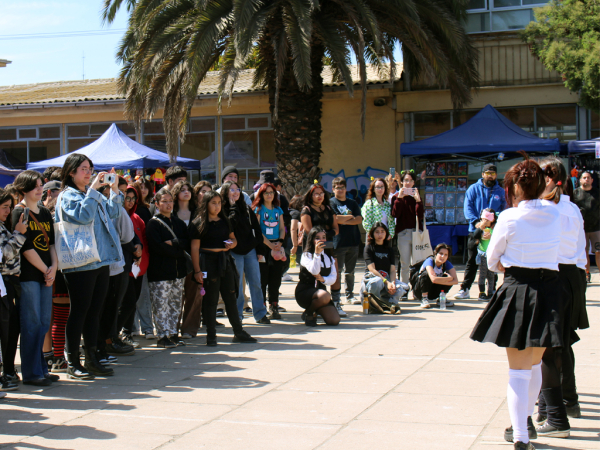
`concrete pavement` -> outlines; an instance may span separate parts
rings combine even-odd
[[[255,325],[252,318],[244,318],[246,330],[259,339],[259,344],[232,344],[229,326],[218,335],[219,347],[206,348],[204,336],[189,341],[187,346],[170,350],[156,349],[154,341],[141,340],[142,346],[133,357],[120,357],[113,377],[86,382],[67,380],[64,374],[53,386],[43,389],[23,385],[0,401],[0,449],[147,449],[182,450],[202,448],[259,450],[354,449],[470,449],[485,450],[513,448],[503,440],[503,429],[510,424],[505,398],[508,368],[504,351],[490,344],[474,343],[468,336],[484,305],[474,299],[457,302],[456,308],[421,310],[416,302],[404,302],[401,316],[362,316],[360,306],[345,306],[349,316],[336,328],[320,325],[312,330],[300,323],[300,310],[293,298],[294,283],[282,283],[283,320],[269,325]],[[576,372],[583,418],[571,420],[571,439],[541,439],[534,442],[537,449],[600,449],[600,277],[596,271],[588,291],[588,311],[592,328],[580,332],[581,341],[575,345],[577,364]],[[478,296],[475,286],[471,296]],[[357,290],[362,274],[357,277]]]

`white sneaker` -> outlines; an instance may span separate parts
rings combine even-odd
[[[287,273],[283,275],[282,280],[282,281],[286,281],[289,282],[294,281],[291,275]]]
[[[339,303],[336,303],[336,308],[341,318],[342,317],[347,317],[347,313],[342,309],[341,303],[337,302]]]
[[[431,306],[427,298],[422,298],[420,307],[422,308],[429,309]]]
[[[470,290],[468,289],[462,289],[452,298],[457,299],[469,299],[470,297]]]

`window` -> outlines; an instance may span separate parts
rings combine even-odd
[[[222,167],[233,165],[240,171],[240,181],[245,189],[250,189],[258,181],[261,170],[269,169],[276,170],[275,145],[270,115],[254,115],[246,116],[223,117],[221,121],[222,127]]]
[[[533,7],[543,6],[549,0],[470,0],[469,2],[467,18],[465,24],[465,28],[468,33],[476,33],[494,31],[506,31],[522,29],[526,27],[528,23],[534,20]]]
[[[192,171],[191,176],[192,183],[196,183],[200,179],[209,180],[213,185],[216,181],[217,158],[216,135],[216,117],[209,117],[207,118],[191,118],[189,126],[189,130],[186,135],[185,142],[180,142],[180,156],[200,160],[201,164],[201,170],[199,175],[196,171]]]
[[[600,116],[597,112],[593,111],[590,111],[590,138],[593,139],[600,137]]]
[[[33,162],[61,156],[61,127],[58,125],[54,126],[48,125],[46,126],[35,126],[4,128],[0,128],[0,161],[10,168],[25,169],[28,162]]]
[[[80,149],[96,141],[112,124],[110,121],[105,123],[99,123],[81,124],[67,125],[67,153]],[[117,122],[116,125],[131,139],[136,140],[136,135],[134,126],[125,122]]]
[[[451,120],[450,113],[446,112],[439,113],[419,113],[414,115],[414,132],[415,140],[418,140],[437,135],[438,134],[451,129]]]
[[[152,148],[152,149],[166,153],[167,151],[166,137],[164,133],[164,129],[162,120],[161,119],[150,122],[144,122],[142,126],[143,128],[142,143],[148,147]]]

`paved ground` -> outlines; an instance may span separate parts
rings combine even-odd
[[[121,357],[114,377],[87,382],[67,381],[65,376],[51,387],[41,390],[26,385],[0,401],[0,447],[13,449],[176,449],[324,449],[507,449],[513,446],[503,441],[503,429],[510,423],[505,401],[507,365],[503,350],[492,345],[475,343],[467,338],[483,306],[475,300],[467,300],[446,311],[417,309],[417,303],[404,302],[402,316],[362,316],[359,305],[345,308],[350,314],[337,329],[321,326],[311,330],[299,322],[299,310],[292,296],[295,284],[283,283],[285,319],[271,326],[250,325],[251,319],[245,319],[248,331],[260,339],[257,345],[231,344],[231,330],[226,328],[216,349],[206,348],[204,337],[189,341],[188,346],[170,350],[151,348],[152,341],[142,340],[144,347],[131,357]],[[537,440],[537,449],[600,449],[600,326],[600,277],[596,272],[587,296],[592,328],[581,332],[582,341],[576,345],[577,378],[584,418],[571,420],[572,438]]]

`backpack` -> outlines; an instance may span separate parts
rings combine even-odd
[[[417,284],[420,273],[420,270],[423,264],[429,259],[433,259],[433,257],[431,256],[427,258],[410,266],[409,273],[409,282],[414,293]],[[443,272],[446,272],[446,262],[442,266]]]
[[[369,296],[369,310],[368,314],[400,314],[400,307],[393,304],[389,302],[384,299],[381,299],[372,294],[364,294]]]

